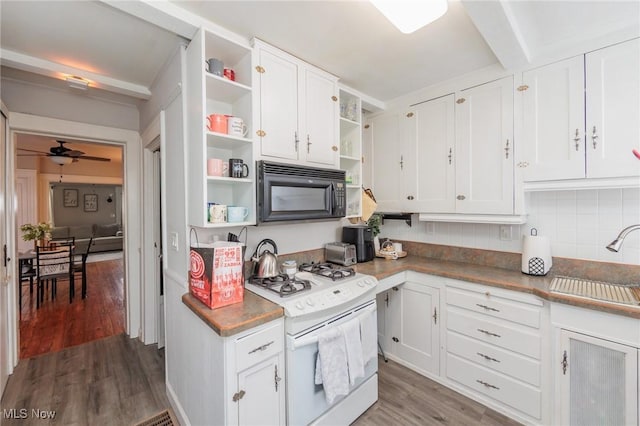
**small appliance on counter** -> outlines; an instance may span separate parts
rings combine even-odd
[[[333,263],[345,266],[349,266],[357,263],[357,258],[356,247],[354,244],[339,242],[333,242],[325,245],[325,258],[327,262]]]
[[[546,275],[552,267],[552,259],[549,238],[544,236],[538,236],[536,228],[532,228],[530,234],[523,237],[523,243],[521,269],[523,273],[530,275]]]
[[[375,255],[375,251],[373,239],[373,233],[371,228],[365,225],[355,225],[351,226],[344,226],[342,232],[342,242],[355,245],[356,249],[356,258],[358,263],[370,261],[374,259]]]

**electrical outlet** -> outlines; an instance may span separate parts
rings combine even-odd
[[[170,246],[174,251],[178,251],[179,250],[178,245],[178,234],[177,232],[173,232],[171,233],[170,234]]]
[[[500,225],[499,229],[500,235],[500,240],[506,241],[510,241],[513,239],[512,234],[513,234],[513,230],[511,225]]]
[[[427,222],[426,225],[426,234],[429,235],[434,235],[435,233],[435,223],[431,222]]]

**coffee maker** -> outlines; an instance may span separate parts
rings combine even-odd
[[[375,252],[372,229],[368,226],[364,225],[354,225],[352,226],[344,226],[342,232],[342,242],[355,245],[357,262],[360,263],[373,260],[375,256]]]

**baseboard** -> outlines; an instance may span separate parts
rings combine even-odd
[[[167,380],[166,385],[166,393],[171,406],[178,421],[181,425],[186,426],[190,426],[191,424],[189,421],[187,416],[178,400],[177,396],[174,391],[170,383]]]

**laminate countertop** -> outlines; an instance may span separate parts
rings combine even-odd
[[[263,298],[245,289],[243,302],[230,305],[219,308],[211,309],[205,305],[189,293],[182,295],[182,302],[188,307],[200,318],[219,335],[223,337],[231,336],[241,332],[266,323],[281,317],[285,314],[282,307]]]
[[[374,276],[380,280],[408,270],[443,277],[533,294],[549,301],[562,303],[584,308],[592,309],[636,318],[640,318],[640,307],[613,303],[597,300],[550,292],[549,287],[554,276],[551,271],[547,276],[532,276],[516,271],[487,266],[408,255],[407,257],[395,260],[389,260],[378,258],[372,261],[355,265],[358,272]],[[615,276],[610,281],[615,283]]]

